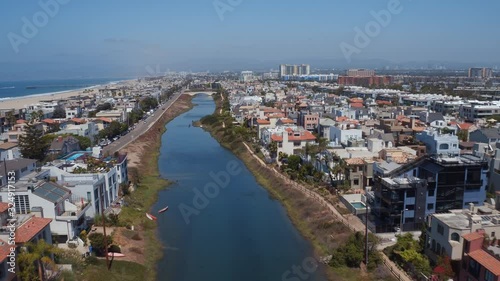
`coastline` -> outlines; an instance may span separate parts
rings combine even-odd
[[[166,132],[166,124],[181,114],[188,111],[194,106],[192,103],[192,96],[182,94],[169,110],[165,111],[160,119],[149,130],[119,151],[129,154],[134,154],[134,159],[138,159],[138,162],[133,162],[129,168],[129,176],[135,187],[126,200],[128,205],[121,210],[120,217],[120,222],[126,225],[132,225],[138,228],[143,237],[144,243],[144,248],[142,254],[135,262],[139,263],[146,267],[144,280],[156,280],[156,268],[158,260],[162,257],[163,246],[159,239],[157,228],[156,224],[145,217],[144,213],[150,211],[153,205],[157,202],[158,194],[161,190],[168,188],[170,182],[166,179],[160,177],[158,165],[158,160],[160,153],[162,135]],[[135,245],[124,245],[125,250],[129,250]],[[133,243],[135,241],[127,241]]]
[[[105,84],[99,84],[87,87],[55,92],[40,93],[22,96],[16,96],[10,97],[0,98],[0,109],[16,109],[16,110],[24,108],[24,106],[37,103],[41,101],[48,100],[54,100],[67,99],[71,97],[78,96],[94,96],[97,92],[90,92],[84,93],[84,90],[90,90],[88,89],[98,90],[106,87],[112,85],[117,85],[129,83],[138,79],[131,79],[127,80],[111,81]]]

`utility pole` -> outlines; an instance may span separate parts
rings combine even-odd
[[[104,241],[105,251],[106,263],[108,271],[110,270],[110,265],[108,253],[108,248],[106,230],[106,224],[105,219],[106,219],[104,211],[104,204],[102,188],[101,187],[99,188],[100,192],[100,198],[102,214],[102,221],[103,227]]]
[[[368,240],[369,242],[368,235],[368,214],[369,210],[367,196],[367,191],[365,188],[365,205],[366,209],[365,218],[365,265],[368,266]]]

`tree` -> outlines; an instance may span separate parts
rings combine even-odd
[[[17,119],[16,118],[13,111],[9,111],[6,113],[5,120],[6,122],[9,127],[13,126],[16,122]]]
[[[301,158],[297,155],[292,155],[288,157],[287,165],[288,167],[289,168],[294,171],[298,171],[300,166],[301,160]]]
[[[113,243],[112,238],[111,236],[107,235],[106,241],[108,245],[105,245],[104,236],[102,233],[93,233],[88,236],[88,240],[89,239],[93,249],[96,253],[96,255],[100,256],[104,256],[105,251],[107,246],[111,245]]]
[[[53,112],[52,118],[66,118],[66,113],[65,109],[59,106],[55,108]]]
[[[457,134],[458,139],[465,142],[466,141],[468,141],[469,136],[469,132],[466,130],[459,130]]]
[[[454,133],[454,131],[446,127],[444,127],[441,131],[442,134],[450,134]]]
[[[50,145],[47,141],[42,141],[43,131],[39,130],[32,124],[28,124],[25,130],[25,134],[19,136],[19,148],[21,153],[24,158],[35,159],[41,161],[45,158],[47,152]]]
[[[271,155],[271,157],[276,157],[277,152],[278,148],[277,142],[273,141],[269,144],[269,151]]]
[[[437,273],[439,280],[447,280],[454,279],[455,275],[451,262],[451,260],[449,256],[445,255],[446,256],[439,257],[436,270],[438,267],[439,269]]]
[[[51,256],[59,252],[58,249],[42,240],[40,240],[36,243],[28,243],[24,245],[25,250],[20,253],[18,258],[20,269],[19,275],[21,278],[21,280],[39,280],[43,281],[47,277],[45,273],[47,269],[55,270],[56,268],[55,262],[52,260]]]

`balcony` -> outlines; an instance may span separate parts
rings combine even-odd
[[[65,211],[56,217],[56,220],[63,221],[78,221],[85,213],[90,207],[92,205],[88,201],[81,197],[75,196],[77,195],[72,195],[71,197],[64,202],[64,207]]]

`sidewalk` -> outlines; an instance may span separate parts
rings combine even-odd
[[[251,148],[244,142],[243,143],[252,156],[259,161],[259,163],[269,169],[272,169],[275,174],[286,182],[292,187],[299,190],[307,196],[314,199],[324,206],[330,209],[334,216],[336,216],[340,221],[351,229],[356,232],[360,231],[364,233],[365,229],[365,225],[356,217],[354,215],[342,216],[332,204],[324,199],[323,197],[315,192],[304,187],[296,182],[291,180],[273,168],[269,168],[258,156],[254,154]],[[383,259],[384,263],[393,274],[398,280],[407,281],[412,281],[412,279],[401,269],[395,264],[382,252]]]

